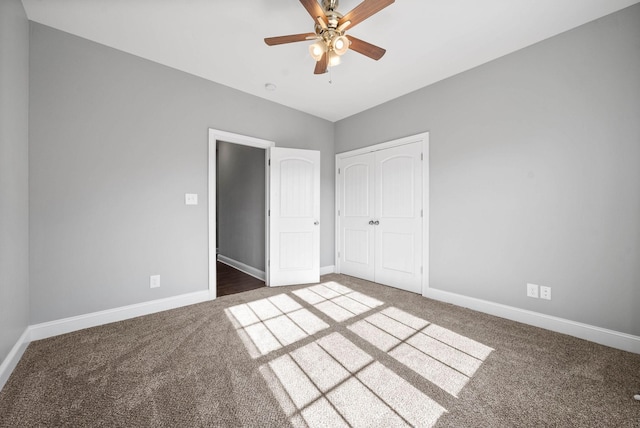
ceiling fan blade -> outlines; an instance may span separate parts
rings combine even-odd
[[[300,0],[300,1],[315,22],[318,16],[323,20],[325,24],[328,23],[326,16],[324,11],[320,5],[316,0]]]
[[[371,16],[383,9],[392,4],[396,0],[365,0],[342,17],[338,22],[339,26],[350,20],[349,29]]]
[[[314,70],[314,74],[323,74],[327,72],[328,61],[328,57],[326,51],[318,62],[317,60],[317,62]]]
[[[313,39],[318,36],[314,33],[306,33],[302,34],[299,34],[282,36],[265,38],[264,40],[266,44],[270,46],[289,43],[303,41]]]
[[[350,49],[375,60],[379,60],[386,52],[386,50],[367,42],[350,35],[347,36],[351,43],[349,47]]]

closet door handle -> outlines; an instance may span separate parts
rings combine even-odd
[[[368,224],[370,225],[374,225],[375,224],[373,220],[370,220]]]
[[[316,220],[314,223],[314,225],[317,225],[315,226],[319,225],[319,221]]]
[[[377,219],[374,223],[374,225],[379,225],[379,221]]]

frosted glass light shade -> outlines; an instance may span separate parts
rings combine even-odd
[[[332,47],[334,52],[338,55],[342,55],[348,51],[350,43],[349,39],[345,36],[338,36],[340,37],[335,37],[332,41]]]
[[[319,61],[322,57],[326,50],[326,46],[322,43],[318,42],[315,42],[309,46],[309,50],[310,54],[315,61]]]
[[[341,57],[334,52],[332,51],[330,52],[329,53],[329,66],[331,66],[331,67],[339,65],[341,62]]]

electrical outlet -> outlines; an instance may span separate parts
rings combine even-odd
[[[551,287],[545,286],[540,286],[540,298],[542,299],[551,300]]]
[[[536,284],[527,283],[527,295],[528,297],[537,298],[539,297],[539,286]]]
[[[151,275],[150,278],[150,288],[155,288],[160,287],[160,275]]]

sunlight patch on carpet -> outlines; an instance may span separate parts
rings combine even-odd
[[[283,294],[235,306],[225,309],[225,313],[234,326],[250,354],[255,359],[294,343],[329,327],[329,325],[303,307],[289,296]]]
[[[294,426],[306,427],[325,426],[432,426],[446,410],[436,402],[391,370],[375,360],[368,354],[339,333],[334,333],[279,357],[261,366],[260,371],[272,390],[276,398]]]
[[[424,392],[436,387],[456,398],[493,349],[480,343],[397,308],[332,281],[227,308],[226,312],[252,358],[262,361],[259,370],[292,425],[298,427],[331,426],[433,426],[447,410]],[[368,352],[349,339],[357,336],[390,357],[378,361],[372,347]],[[407,368],[420,376],[403,377],[410,373]],[[309,337],[322,332],[323,338]]]
[[[394,358],[446,392],[456,397],[493,349],[444,328],[437,326],[394,307],[390,307],[371,315],[349,326],[351,331]]]
[[[298,290],[292,293],[314,307],[335,321],[342,322],[380,306],[384,303],[378,300],[354,291],[342,285],[332,281]]]

